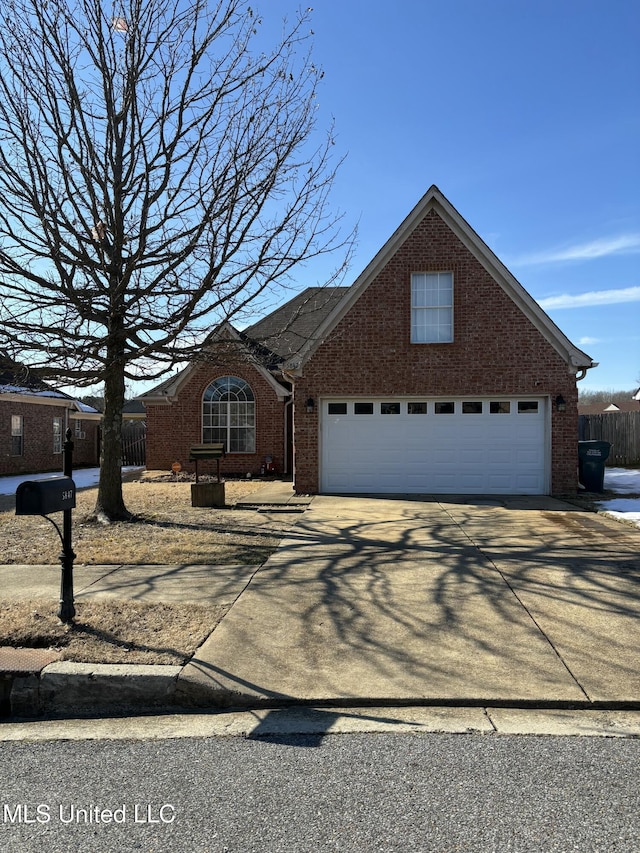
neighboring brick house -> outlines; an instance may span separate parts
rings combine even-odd
[[[287,440],[294,438],[294,488],[300,492],[519,494],[569,493],[577,489],[577,382],[594,363],[588,355],[574,347],[435,186],[431,188],[349,289],[309,290],[242,333],[225,324],[203,346],[203,360],[144,396],[148,421],[148,467],[168,468],[173,460],[185,462],[190,444],[226,439],[228,452],[224,465],[227,472],[259,474],[265,455],[274,455],[278,473],[288,473]]]
[[[62,470],[62,446],[67,428],[72,428],[74,444],[73,468],[99,465],[99,427],[101,416],[97,410],[48,385],[26,367],[18,364],[4,356],[0,356],[0,476]]]

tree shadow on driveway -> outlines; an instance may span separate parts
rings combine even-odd
[[[640,699],[640,619],[640,570],[636,560],[640,535],[612,522],[599,522],[564,503],[547,499],[482,499],[441,498],[428,500],[317,497],[236,603],[193,662],[204,680],[208,669],[218,689],[245,699],[290,698],[307,701],[354,701],[360,698],[379,701],[534,702],[633,702]]]

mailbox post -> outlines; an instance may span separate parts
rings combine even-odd
[[[64,624],[73,624],[75,613],[73,583],[73,567],[75,556],[72,546],[72,508],[64,508],[63,513],[62,551],[60,556],[61,566],[61,581],[60,604],[58,616]],[[72,472],[72,461],[74,444],[72,440],[72,432],[70,428],[66,431],[63,449],[63,472],[65,476],[71,478]]]
[[[76,502],[75,483],[71,477],[73,444],[71,430],[67,429],[63,447],[63,475],[40,481],[26,481],[20,484],[16,492],[16,515],[40,515],[48,519],[55,527],[61,540],[62,550],[60,555],[61,567],[60,607],[57,616],[66,624],[72,624],[75,614],[73,584],[73,563],[76,555],[73,551],[71,535],[72,527],[72,512]],[[57,524],[50,518],[48,514],[63,511],[63,528],[61,532]]]

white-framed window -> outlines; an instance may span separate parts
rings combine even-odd
[[[242,379],[231,376],[225,376],[214,381],[205,390],[203,398],[203,443],[224,443],[227,453],[255,453],[255,398],[250,386]]]
[[[11,456],[23,456],[24,452],[24,424],[22,415],[11,415]]]
[[[62,453],[63,435],[63,419],[60,417],[53,417],[53,453],[58,454]]]
[[[453,341],[453,272],[435,272],[433,273],[413,273],[411,277],[411,343],[445,343]]]

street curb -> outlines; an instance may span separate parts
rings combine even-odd
[[[95,664],[64,662],[56,662],[46,667],[39,673],[20,674],[12,679],[8,700],[9,712],[13,717],[32,717],[47,714],[56,715],[110,713],[132,711],[138,713],[175,707],[176,686],[182,666]]]
[[[622,701],[498,700],[486,697],[452,699],[394,698],[336,697],[330,700],[289,696],[258,697],[224,689],[208,690],[179,678],[184,666],[172,665],[132,665],[55,662],[38,672],[16,674],[11,678],[3,712],[5,721],[47,717],[89,717],[155,714],[206,712],[299,709],[301,713],[310,708],[329,710],[336,708],[455,708],[478,709],[490,707],[501,712],[536,711],[544,712],[563,711],[579,713],[601,711],[640,712],[640,701]]]

